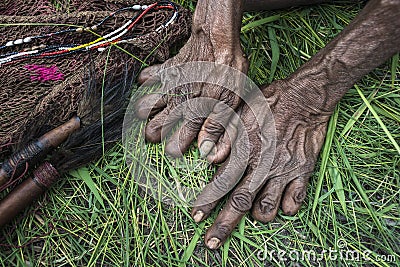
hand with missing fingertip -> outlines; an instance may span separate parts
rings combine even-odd
[[[179,115],[183,121],[181,127],[171,137],[165,151],[172,156],[177,157],[183,154],[197,136],[201,154],[204,158],[213,151],[216,144],[223,133],[234,111],[240,104],[240,97],[231,90],[211,84],[195,84],[181,85],[175,88],[168,81],[163,84],[160,94],[147,95],[137,101],[136,108],[136,114],[141,119],[151,118],[146,127],[145,134],[147,141],[154,142],[160,142],[162,138],[163,125],[168,117],[171,128],[176,122],[169,116],[177,107],[191,99],[204,98],[219,100],[212,105],[203,101],[194,101],[184,110],[179,110],[185,113]],[[244,73],[248,71],[248,61],[243,55],[239,37],[241,24],[242,9],[242,1],[225,0],[216,2],[208,0],[198,2],[193,20],[192,34],[189,40],[176,56],[170,59],[163,64],[149,67],[143,70],[139,76],[139,83],[148,83],[162,71],[171,67],[177,67],[185,63],[196,62],[213,62],[231,67]],[[214,155],[216,162],[225,155]],[[179,75],[187,76],[191,73],[180,73]],[[195,112],[195,117],[190,115]]]
[[[252,217],[262,222],[268,222],[274,219],[280,206],[286,215],[294,215],[300,208],[305,197],[308,180],[313,170],[320,150],[323,144],[327,123],[332,112],[320,108],[309,103],[293,89],[297,87],[285,80],[277,81],[261,90],[270,107],[262,110],[250,101],[246,101],[239,112],[240,116],[240,123],[235,122],[237,130],[237,137],[229,157],[218,170],[211,183],[207,185],[197,199],[192,210],[192,216],[197,223],[206,219],[222,198],[234,188],[222,211],[218,215],[212,226],[208,229],[205,238],[206,246],[211,249],[216,249],[227,239],[237,224],[247,212],[251,210]],[[222,150],[230,148],[217,145],[218,149]]]

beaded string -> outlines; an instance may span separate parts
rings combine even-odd
[[[110,33],[100,37],[95,40],[85,44],[79,44],[57,45],[47,46],[43,44],[26,49],[19,52],[12,52],[0,55],[0,66],[33,58],[50,58],[67,55],[78,52],[89,51],[97,49],[99,51],[105,50],[108,46],[131,41],[134,39],[123,39],[123,36],[132,30],[145,15],[152,11],[156,11],[164,9],[168,9],[174,11],[170,18],[156,29],[154,31],[158,33],[163,29],[175,22],[178,17],[178,10],[176,5],[169,1],[161,1],[150,5],[134,5],[130,7],[122,8],[114,12],[95,25],[85,28],[70,28],[56,32],[22,38],[11,41],[7,41],[5,44],[0,46],[0,50],[11,47],[29,43],[37,39],[47,38],[63,34],[76,32],[80,33],[84,31],[95,31],[100,27],[108,20],[120,13],[129,10],[140,11],[140,12],[119,28]]]

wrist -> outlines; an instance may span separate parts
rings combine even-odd
[[[334,88],[331,87],[327,81],[322,79],[318,79],[318,77],[308,77],[310,76],[299,79],[291,79],[291,77],[286,79],[286,83],[287,89],[281,94],[290,101],[311,111],[327,113],[332,113],[338,103],[342,97],[342,95],[337,93]]]
[[[228,50],[231,52],[240,50],[242,52],[240,44],[240,34],[243,10],[243,0],[236,1],[232,0],[213,1],[211,0],[202,0],[197,3],[196,9],[193,17],[192,36],[205,36],[210,42],[217,57],[220,54],[226,56]]]
[[[272,90],[265,90],[264,94],[270,102],[270,105],[275,105],[275,103],[281,103],[281,108],[290,111],[290,113],[299,115],[303,117],[313,118],[316,116],[329,117],[333,112],[337,103],[323,91],[321,89],[315,81],[311,81],[306,79],[295,82],[289,78],[275,81],[265,89],[272,88]]]

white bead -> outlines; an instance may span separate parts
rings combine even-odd
[[[14,44],[14,42],[12,41],[8,41],[6,44],[7,47],[13,46]]]
[[[132,9],[136,10],[140,10],[141,8],[141,6],[139,5],[136,5],[132,6]]]
[[[22,44],[23,43],[23,39],[18,39],[14,41],[14,45]]]
[[[143,5],[142,8],[142,10],[145,10],[149,7],[147,5]]]
[[[27,37],[23,39],[24,44],[25,43],[28,43],[32,41],[32,38],[31,37]]]
[[[105,51],[107,49],[105,47],[101,47],[97,49],[99,52]]]

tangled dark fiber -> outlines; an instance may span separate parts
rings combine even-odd
[[[190,12],[178,6],[179,16],[175,22],[159,32],[154,30],[171,17],[171,12],[167,10],[159,10],[145,15],[129,34],[129,42],[111,45],[102,51],[96,49],[83,52],[71,53],[65,56],[43,57],[35,57],[0,65],[0,162],[48,131],[63,124],[76,114],[81,120],[81,127],[66,140],[53,154],[52,163],[60,172],[79,167],[98,157],[121,137],[122,123],[126,106],[133,87],[136,76],[142,67],[169,58],[169,48],[179,41],[188,37],[190,30]],[[6,0],[0,3],[0,34],[1,42],[62,31],[70,27],[85,28],[94,25],[109,15],[113,11],[133,5],[150,5],[154,1],[110,0],[92,0],[88,1],[70,0],[67,5],[44,0]],[[18,46],[19,51],[33,49],[32,46],[47,45],[85,44],[118,28],[133,16],[133,11],[117,13],[94,32],[86,31],[81,32],[73,31],[53,36]],[[0,54],[12,54],[16,47],[12,46],[0,49]]]

